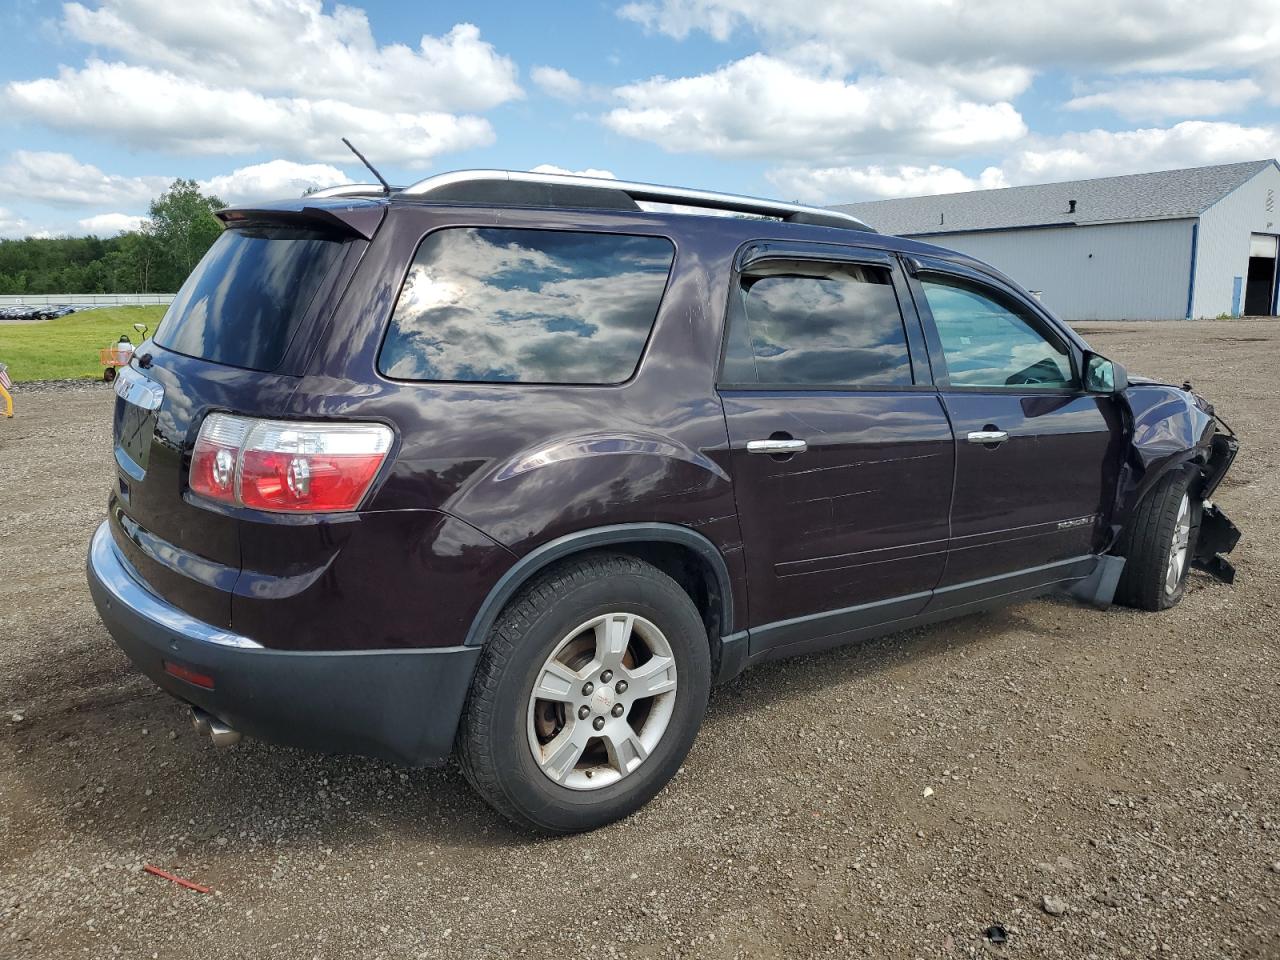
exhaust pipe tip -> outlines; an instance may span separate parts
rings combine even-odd
[[[240,733],[216,717],[196,707],[192,707],[192,721],[194,729],[201,735],[208,735],[215,746],[220,747],[232,746],[240,741],[241,737]]]
[[[210,730],[209,715],[203,711],[193,707],[191,710],[191,720],[193,727],[198,734],[204,736],[210,735]]]

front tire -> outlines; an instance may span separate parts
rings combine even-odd
[[[1126,563],[1116,590],[1116,600],[1124,605],[1151,611],[1164,610],[1176,605],[1184,594],[1187,573],[1195,551],[1201,510],[1200,501],[1191,490],[1191,477],[1184,472],[1176,472],[1163,477],[1135,508],[1122,542]]]
[[[673,579],[651,565],[626,555],[595,554],[568,561],[537,577],[504,610],[487,639],[468,698],[458,736],[458,756],[464,775],[486,802],[520,827],[551,833],[566,833],[594,829],[629,815],[652,798],[672,778],[689,751],[705,711],[710,685],[710,654],[705,627],[691,599]]]

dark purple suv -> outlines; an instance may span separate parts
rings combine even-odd
[[[223,211],[225,230],[115,385],[115,485],[89,554],[89,582],[104,623],[138,668],[193,709],[197,727],[228,743],[244,735],[425,765],[456,754],[467,777],[490,804],[519,824],[548,831],[591,829],[634,811],[667,783],[693,743],[712,686],[761,661],[805,653],[1061,589],[1102,606],[1115,600],[1154,611],[1176,604],[1193,564],[1229,581],[1237,531],[1209,499],[1237,451],[1233,434],[1191,388],[1130,379],[1006,277],[963,255],[878,233],[839,213],[740,197],[585,178],[484,171],[444,175],[387,194],[358,184],[290,202]]]

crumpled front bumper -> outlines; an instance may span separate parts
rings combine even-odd
[[[1210,442],[1210,455],[1205,474],[1201,495],[1204,499],[1195,553],[1191,565],[1230,585],[1235,580],[1235,567],[1221,555],[1232,551],[1241,537],[1240,531],[1210,498],[1216,490],[1238,454],[1239,444],[1234,432],[1222,418],[1214,415],[1215,432]]]
[[[1235,567],[1221,555],[1231,552],[1239,541],[1241,533],[1231,520],[1211,501],[1204,502],[1195,552],[1192,559],[1193,566],[1228,584],[1234,583]]]

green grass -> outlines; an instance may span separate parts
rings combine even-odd
[[[135,322],[146,323],[153,333],[167,308],[160,305],[97,308],[46,321],[31,323],[0,323],[0,361],[8,364],[10,377],[15,382],[61,379],[101,378],[103,369],[99,361],[99,349],[113,344],[125,333],[136,345],[142,339],[133,328]]]

